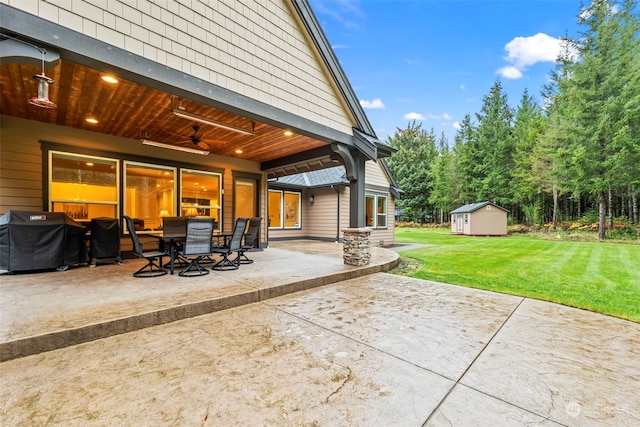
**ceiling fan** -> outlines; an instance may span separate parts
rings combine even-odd
[[[164,131],[172,135],[182,138],[182,140],[177,142],[185,142],[189,141],[200,148],[200,149],[207,150],[211,147],[207,144],[199,133],[201,127],[197,125],[193,125],[192,128],[194,132],[193,134],[186,138],[182,135],[177,134],[169,131]],[[224,142],[222,141],[213,141],[216,142]]]

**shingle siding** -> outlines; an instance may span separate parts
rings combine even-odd
[[[40,0],[0,0],[12,6],[146,58],[257,100],[345,133],[352,134],[352,122],[315,52],[308,42],[286,0],[259,1],[251,0],[221,0],[205,3],[196,0],[187,4],[169,1],[158,4],[144,0],[135,2],[112,0],[58,1],[54,4]]]

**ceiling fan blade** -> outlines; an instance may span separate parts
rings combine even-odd
[[[210,148],[208,144],[202,141],[198,141],[197,144],[197,146],[205,150],[208,150]]]

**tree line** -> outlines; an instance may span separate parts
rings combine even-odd
[[[563,38],[563,48],[548,83],[541,90],[541,103],[525,90],[516,109],[510,107],[499,78],[484,98],[481,109],[473,116],[467,114],[461,122],[452,146],[444,135],[436,136],[433,130],[427,131],[414,121],[404,129],[399,128],[387,141],[395,151],[387,161],[403,193],[397,203],[403,220],[422,222],[446,222],[450,211],[464,204],[485,201],[493,201],[509,210],[513,222],[527,225],[551,223],[555,228],[559,221],[573,221],[587,217],[597,221],[599,238],[605,239],[605,229],[613,227],[614,218],[623,218],[627,223],[638,224],[638,207],[640,183],[640,22],[636,0],[623,0],[617,4],[611,0],[597,0],[582,10],[578,18],[581,30],[579,39]]]

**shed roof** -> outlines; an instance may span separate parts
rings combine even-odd
[[[450,212],[451,214],[458,213],[471,213],[484,207],[490,205],[495,207],[508,213],[508,210],[496,204],[489,201],[485,201],[471,204],[467,204],[460,207]]]

